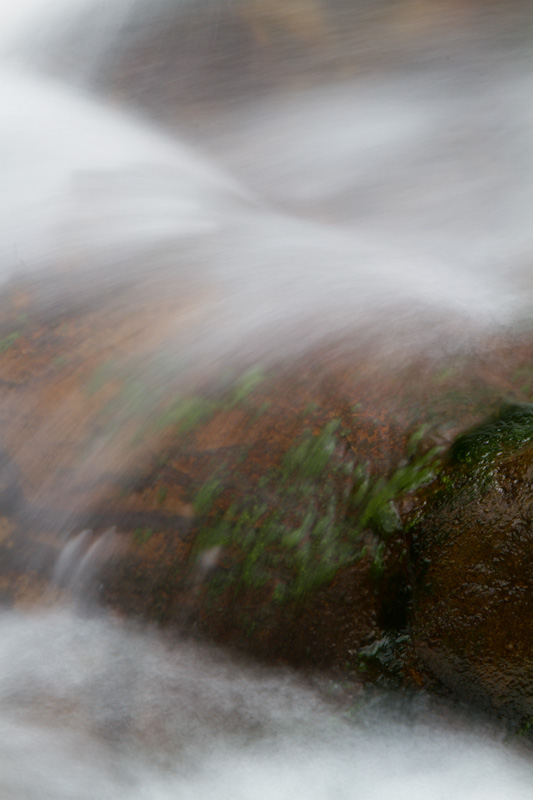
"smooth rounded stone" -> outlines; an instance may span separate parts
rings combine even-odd
[[[504,407],[498,416],[459,438],[452,447],[448,462],[437,483],[427,492],[411,534],[411,551],[414,579],[414,609],[412,630],[419,667],[427,671],[457,696],[482,707],[495,710],[519,724],[528,727],[533,711],[533,631],[531,625],[533,610],[533,405],[519,404]]]

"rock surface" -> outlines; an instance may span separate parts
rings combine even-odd
[[[415,575],[413,636],[420,665],[456,694],[470,702],[496,710],[525,725],[533,713],[533,637],[531,631],[531,616],[533,612],[533,492],[533,405],[506,406],[498,417],[458,439],[451,451],[449,462],[426,499],[426,507],[412,533],[412,550]]]
[[[149,371],[159,344],[187,329],[187,311],[197,300],[187,296],[168,304],[151,304],[149,294],[124,291],[95,307],[66,304],[70,311],[38,306],[29,290],[19,286],[4,294],[0,323],[1,357],[0,591],[4,603],[25,606],[55,601],[58,595],[101,603],[112,611],[220,642],[273,661],[320,668],[402,685],[438,685],[519,720],[531,715],[528,630],[531,584],[529,573],[529,446],[524,444],[530,416],[512,421],[511,450],[499,446],[487,457],[478,439],[459,439],[436,484],[425,490],[444,448],[462,431],[492,414],[506,395],[524,403],[533,393],[530,333],[485,342],[484,348],[439,358],[418,355],[402,365],[373,359],[367,348],[329,346],[288,362],[187,377]],[[468,470],[484,477],[472,482]]]

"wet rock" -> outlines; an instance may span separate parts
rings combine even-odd
[[[98,304],[71,302],[67,291],[62,310],[33,301],[31,289],[12,289],[0,307],[0,328],[3,340],[0,415],[5,472],[0,549],[0,593],[5,603],[42,602],[46,585],[120,613],[227,644],[265,659],[366,674],[371,679],[424,685],[428,673],[446,684],[446,675],[430,665],[424,616],[429,601],[424,600],[422,533],[412,546],[416,562],[418,660],[414,659],[409,627],[411,574],[402,523],[424,499],[411,493],[431,478],[437,448],[451,443],[458,432],[478,421],[507,394],[524,401],[533,391],[529,334],[485,342],[483,350],[434,359],[429,353],[398,362],[357,343],[333,343],[289,360],[257,365],[174,374],[167,360],[158,361],[160,349],[186,335],[189,312],[199,302],[195,294],[158,302],[146,287],[107,294]],[[428,554],[439,540],[429,531]]]
[[[453,693],[471,703],[494,710],[519,723],[527,722],[533,713],[533,637],[531,626],[533,607],[533,490],[533,406],[526,404],[506,405],[499,415],[459,438],[451,450],[448,462],[437,483],[422,500],[425,504],[413,528],[411,549],[415,579],[413,632],[419,664]]]
[[[269,659],[304,666],[337,667],[357,672],[361,666],[358,651],[382,636],[385,573],[390,562],[394,574],[401,544],[397,536],[399,521],[393,505],[396,496],[427,478],[428,465],[434,454],[410,460],[387,479],[374,477],[355,457],[339,420],[320,409],[293,408],[280,415],[271,405],[258,416],[269,390],[264,387],[232,407],[228,397],[221,398],[210,418],[174,439],[150,473],[142,475],[121,499],[114,497],[100,513],[114,519],[125,548],[101,569],[101,598],[104,603],[124,613],[147,617]]]
[[[125,546],[121,556],[104,567],[101,598],[108,606],[222,642],[266,658],[298,664],[367,672],[372,680],[390,679],[403,684],[428,685],[445,679],[431,670],[426,659],[413,657],[409,623],[411,610],[411,572],[402,523],[424,499],[412,494],[416,487],[430,481],[437,453],[435,436],[425,427],[412,428],[416,419],[449,419],[452,425],[439,434],[441,443],[495,402],[503,387],[510,387],[512,373],[521,384],[529,386],[526,366],[494,370],[495,357],[490,372],[483,372],[482,360],[465,359],[461,366],[417,375],[418,381],[380,376],[374,386],[368,372],[330,370],[324,383],[316,382],[317,372],[292,363],[290,371],[275,371],[244,393],[251,376],[219,394],[179,402],[165,413],[166,423],[173,419],[166,446],[160,448],[150,468],[140,472],[120,498],[113,494],[100,509],[103,525],[115,524]],[[419,571],[423,533],[413,547]],[[416,614],[415,643],[421,632]],[[509,350],[502,348],[502,366]]]

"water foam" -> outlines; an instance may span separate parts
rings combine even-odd
[[[359,698],[356,704],[330,699],[332,687],[313,688],[290,673],[245,666],[212,649],[188,643],[171,643],[157,636],[98,618],[80,618],[64,611],[34,616],[6,613],[0,616],[0,714],[0,791],[14,800],[109,798],[222,798],[287,798],[321,800],[328,798],[379,800],[392,794],[402,800],[455,796],[459,800],[497,800],[503,796],[518,800],[530,798],[533,769],[528,757],[510,743],[504,744],[501,732],[488,726],[475,726],[448,708],[431,705],[426,698],[405,699]]]

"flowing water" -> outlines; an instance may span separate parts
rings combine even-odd
[[[131,367],[142,379],[163,384],[239,361],[265,362],[284,352],[300,353],[333,336],[381,346],[382,357],[408,360],[420,347],[452,350],[523,319],[531,308],[533,174],[531,13],[527,3],[298,2],[293,5],[264,0],[114,0],[27,0],[3,7],[0,19],[0,279],[24,278],[47,308],[101,302],[116,289],[126,299],[137,286],[158,303],[183,304],[180,315],[140,327],[145,346]],[[533,779],[531,761],[500,731],[421,697],[350,696],[318,677],[305,679],[230,660],[224,653],[171,639],[101,617],[67,611],[21,613],[5,610],[0,617],[0,798],[21,798],[347,798],[530,798]],[[55,568],[57,581],[67,586],[93,580],[90,542],[83,533],[66,545]],[[56,435],[69,410],[61,407],[20,451],[21,459]],[[97,447],[90,467],[98,472],[119,458],[117,440]],[[51,481],[37,479],[41,501],[52,498]],[[39,479],[48,469],[36,455],[33,469]],[[117,314],[129,315],[119,298]],[[69,480],[59,485],[65,498]]]

